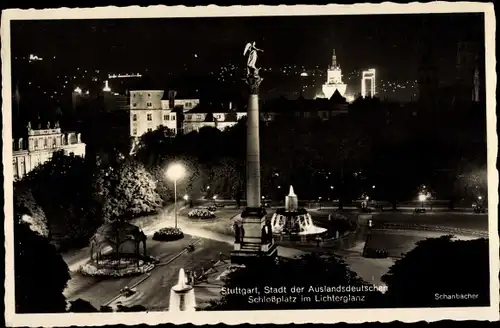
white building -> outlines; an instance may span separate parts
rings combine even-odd
[[[184,113],[196,107],[199,103],[199,99],[173,99],[163,100],[164,94],[164,90],[139,90],[137,91],[130,91],[130,136],[137,138],[148,132],[153,131],[162,126],[166,127],[174,133],[172,134],[177,134],[179,127],[177,109],[181,107]]]
[[[342,82],[342,71],[340,67],[337,63],[336,54],[335,55],[335,48],[333,51],[332,62],[327,71],[327,78],[326,82],[322,87],[322,91],[324,98],[329,98],[333,95],[336,90],[338,90],[341,96],[344,96],[346,91],[347,85]]]
[[[199,105],[192,109],[186,112],[183,124],[184,133],[188,133],[193,131],[197,131],[203,127],[213,127],[222,131],[229,127],[236,125],[239,120],[247,115],[247,112],[241,112],[237,111],[232,108],[232,103],[230,102],[227,109],[222,108],[209,109]]]
[[[27,140],[21,138],[14,141],[13,150],[13,168],[14,180],[20,179],[39,165],[44,163],[50,160],[54,152],[63,150],[66,155],[85,156],[85,149],[86,145],[82,142],[80,133],[71,132],[63,134],[57,122],[51,129],[49,122],[46,129],[32,129],[30,124],[28,124],[27,133]]]

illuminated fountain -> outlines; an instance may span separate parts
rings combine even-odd
[[[189,285],[185,272],[182,267],[179,272],[179,276],[178,283],[174,286],[171,289],[169,307],[169,311],[172,312],[188,311],[189,312],[195,311],[196,303],[194,291],[193,286]]]
[[[280,234],[287,233],[299,235],[319,235],[324,233],[328,230],[314,225],[311,216],[306,209],[298,207],[298,199],[296,194],[294,193],[293,186],[290,186],[289,194],[285,200],[285,208],[279,208],[273,215],[271,219],[271,226],[274,234]]]

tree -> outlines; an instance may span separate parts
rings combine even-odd
[[[237,191],[241,189],[243,185],[243,179],[244,173],[240,164],[236,162],[237,161],[226,157],[217,163],[211,166],[209,176],[208,186],[209,184],[213,193],[225,198],[233,197]]]
[[[385,296],[389,304],[393,306],[413,307],[484,306],[489,304],[489,252],[487,239],[465,240],[452,240],[452,236],[444,236],[439,238],[432,238],[418,242],[416,247],[393,265],[387,274],[382,277],[382,281],[387,284],[388,290]],[[475,294],[478,298],[465,300],[450,300],[442,299],[439,295],[447,295],[464,294]]]
[[[138,161],[142,163],[147,167],[154,167],[164,161],[167,155],[172,152],[174,143],[174,135],[172,131],[166,127],[161,127],[156,130],[145,133],[139,140],[136,149],[136,157]]]
[[[470,200],[476,200],[479,195],[486,199],[488,181],[486,163],[482,163],[478,160],[474,161],[468,160],[466,158],[462,158],[455,169],[453,170],[454,176],[454,181],[453,185],[454,193],[453,193],[456,198]]]
[[[281,259],[278,264],[266,266],[264,272],[260,265],[251,265],[230,273],[225,281],[222,298],[217,301],[213,301],[207,310],[262,310],[291,309],[349,308],[356,307],[365,308],[380,305],[379,301],[381,294],[372,290],[368,291],[371,285],[367,284],[348,268],[346,264],[339,258],[333,255],[308,254],[294,259]],[[296,296],[295,302],[249,302],[249,297],[265,297]],[[248,295],[239,293],[224,293],[224,289],[229,292],[232,288],[251,289],[257,288],[258,293],[254,292]],[[329,295],[341,296],[340,301],[318,302],[315,298]],[[355,287],[365,290],[351,291],[345,291],[329,290],[325,287],[334,287]],[[266,293],[265,286],[273,288],[283,288],[287,291]],[[360,297],[355,300],[344,301],[349,295]],[[294,287],[305,287],[302,291],[291,290]],[[310,297],[309,301],[304,297]]]
[[[162,203],[161,199],[156,190],[156,183],[141,163],[133,160],[128,160],[115,169],[111,167],[101,171],[94,184],[94,188],[103,206],[102,212],[105,219],[111,221],[123,217],[135,217],[142,214],[151,213],[157,210]]]
[[[16,183],[14,186],[14,215],[22,220],[30,226],[31,230],[45,237],[49,237],[49,231],[47,219],[43,210],[36,201],[31,190],[20,183]]]
[[[14,249],[15,253],[14,257],[15,279],[15,300],[16,312],[21,313],[58,313],[66,311],[66,300],[63,292],[70,277],[69,270],[66,264],[62,258],[56,251],[55,247],[49,243],[49,240],[45,237],[32,230],[28,224],[23,222],[18,216],[14,223],[14,240],[15,244]]]
[[[62,152],[55,152],[49,161],[37,167],[24,178],[19,185],[25,190],[29,189],[37,203],[46,215],[51,235],[57,244],[71,247],[86,243],[95,230],[102,222],[99,214],[99,204],[94,201],[92,193],[92,179],[94,171],[94,166],[81,157],[71,155],[67,156]]]

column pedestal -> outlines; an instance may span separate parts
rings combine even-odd
[[[248,208],[241,214],[244,232],[244,233],[241,243],[234,243],[234,249],[231,253],[231,262],[235,264],[251,265],[256,264],[261,265],[265,262],[273,263],[277,255],[277,246],[273,241],[269,242],[263,242],[262,231],[265,224],[266,211],[262,208]]]

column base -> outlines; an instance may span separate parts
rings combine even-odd
[[[235,249],[231,253],[231,263],[241,265],[260,265],[273,264],[278,254],[277,249],[277,245],[273,243],[274,244],[235,244]]]

